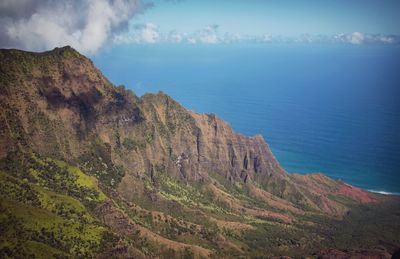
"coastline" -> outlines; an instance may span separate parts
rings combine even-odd
[[[394,192],[381,191],[379,190],[367,189],[368,192],[376,193],[384,195],[391,195],[400,196],[400,193]]]

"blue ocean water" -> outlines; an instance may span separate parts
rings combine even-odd
[[[329,44],[324,45],[310,44],[306,45],[296,44],[269,45],[253,44],[232,44],[226,45],[142,45],[113,47],[91,59],[114,84],[123,84],[139,95],[149,92],[163,91],[188,108],[197,112],[213,113],[230,123],[234,130],[245,135],[262,134],[277,158],[287,171],[301,173],[322,172],[336,179],[341,179],[356,186],[369,190],[400,193],[400,46],[378,45],[351,45]]]

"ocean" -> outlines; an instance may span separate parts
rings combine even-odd
[[[140,96],[147,92],[163,91],[189,109],[201,113],[214,113],[229,123],[236,132],[250,136],[261,133],[283,167],[290,173],[322,172],[331,177],[368,190],[389,193],[400,193],[400,46],[388,45],[303,44],[227,44],[205,45],[166,44],[121,46],[113,47],[91,57],[96,66],[116,85],[123,84]]]

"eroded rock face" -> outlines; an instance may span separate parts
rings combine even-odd
[[[149,94],[139,99],[130,92],[120,88],[114,88],[93,65],[90,61],[68,47],[41,54],[25,53],[18,51],[1,51],[1,57],[11,62],[2,62],[1,73],[17,80],[8,80],[3,76],[1,101],[4,106],[9,107],[15,114],[3,114],[2,120],[13,119],[17,121],[8,126],[21,127],[17,129],[4,128],[1,140],[7,143],[11,134],[19,132],[30,136],[26,143],[40,153],[58,153],[70,159],[78,157],[92,136],[98,137],[98,140],[110,145],[112,153],[118,151],[124,159],[134,160],[141,166],[136,166],[132,171],[144,172],[149,170],[150,165],[162,163],[167,165],[167,169],[183,179],[196,180],[213,171],[233,180],[239,178],[246,182],[258,175],[275,174],[284,174],[261,136],[250,138],[234,134],[229,126],[214,115],[203,115],[189,112],[165,94]],[[24,74],[18,71],[21,62],[26,63],[30,72]],[[136,146],[131,149],[123,147],[124,141],[132,141]],[[1,148],[5,151],[11,150],[8,145]],[[181,155],[185,156],[184,160],[178,161]],[[51,129],[55,136],[48,136]],[[16,85],[14,81],[21,82],[21,85]],[[10,124],[4,120],[3,126]],[[16,139],[14,145],[21,141]],[[2,153],[3,158],[7,152]]]
[[[130,188],[135,187],[132,176],[148,175],[157,190],[157,175],[164,172],[183,182],[212,182],[215,177],[224,179],[230,182],[239,182],[259,188],[275,197],[289,202],[293,206],[299,208],[307,207],[335,214],[342,214],[347,210],[326,197],[330,194],[336,192],[362,202],[373,202],[374,198],[362,191],[348,190],[340,183],[325,177],[303,176],[291,176],[284,171],[275,158],[262,136],[247,137],[234,133],[228,124],[212,114],[198,114],[187,110],[163,93],[147,94],[140,98],[121,87],[114,87],[94,66],[92,62],[69,47],[38,54],[12,50],[0,50],[1,93],[0,98],[1,111],[0,116],[0,159],[17,150],[33,150],[39,154],[56,157],[80,165],[86,170],[107,181],[112,187],[117,187],[122,196],[129,199]],[[125,172],[125,177],[121,179],[120,169]]]
[[[109,145],[112,153],[119,152],[123,158],[132,157],[135,161],[139,160],[142,165],[131,170],[148,171],[150,166],[159,163],[167,164],[168,169],[183,179],[196,180],[209,171],[220,173],[231,179],[241,178],[249,182],[254,174],[283,173],[261,136],[250,138],[234,134],[229,126],[214,115],[202,115],[189,112],[165,94],[149,94],[139,99],[130,92],[120,88],[114,88],[93,65],[90,61],[69,48],[63,48],[40,54],[3,50],[1,54],[2,60],[7,59],[11,62],[2,62],[1,70],[3,75],[1,102],[16,114],[2,114],[4,128],[1,140],[5,143],[14,132],[30,136],[25,143],[41,153],[59,153],[63,156],[73,155],[69,159],[78,157],[92,136]],[[130,139],[136,146],[131,149],[123,147],[124,141]],[[19,62],[25,63],[29,72],[21,74]],[[8,123],[4,120],[14,117],[15,123]],[[54,139],[49,139],[49,130],[54,132]],[[10,151],[9,147],[4,145],[1,150]],[[182,161],[178,161],[181,155],[186,156]],[[6,75],[16,80],[7,80]],[[14,139],[15,146],[20,140]],[[12,129],[6,126],[21,127]],[[17,86],[15,82],[22,82]]]

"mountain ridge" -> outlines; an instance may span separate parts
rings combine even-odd
[[[305,233],[302,240],[299,226],[303,224],[315,224],[313,217],[322,217],[331,220],[343,219],[357,206],[379,206],[393,199],[385,196],[370,193],[319,174],[300,175],[287,173],[279,164],[261,135],[249,137],[234,133],[227,123],[212,114],[200,114],[187,110],[165,93],[149,94],[139,97],[122,86],[114,87],[90,61],[69,46],[38,54],[16,50],[0,50],[1,95],[0,132],[0,157],[3,161],[3,170],[14,176],[20,174],[21,169],[10,169],[8,165],[18,156],[30,161],[32,156],[40,156],[39,160],[56,159],[77,167],[85,174],[97,179],[99,188],[107,195],[108,201],[99,202],[88,210],[113,233],[120,237],[123,242],[106,252],[126,257],[130,252],[140,257],[156,256],[157,252],[143,251],[137,246],[128,244],[134,240],[127,237],[135,234],[154,244],[161,243],[161,248],[152,248],[160,254],[173,253],[178,257],[188,253],[200,257],[237,255],[259,256],[262,250],[246,251],[252,246],[250,240],[244,237],[266,224],[278,229],[291,226],[299,236],[291,245],[282,241],[274,234],[271,239],[284,244],[284,248],[272,247],[270,255],[293,254],[298,244],[306,254],[309,245],[304,241],[304,236],[313,235],[313,231]],[[30,172],[37,162],[23,164],[22,169]],[[36,182],[39,186],[46,186],[46,179],[44,183]],[[223,245],[229,247],[224,253]],[[395,242],[389,248],[397,247]],[[35,177],[30,174],[26,178]]]

